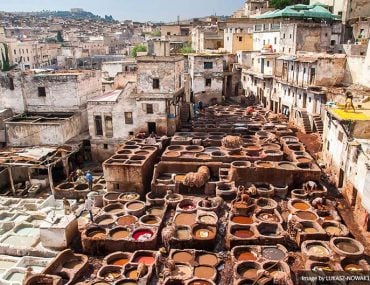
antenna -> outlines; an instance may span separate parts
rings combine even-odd
[[[177,18],[178,26],[180,23],[180,15],[178,15]]]

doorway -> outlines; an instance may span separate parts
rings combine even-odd
[[[156,134],[156,123],[152,122],[148,122],[148,132],[149,134],[154,133]]]

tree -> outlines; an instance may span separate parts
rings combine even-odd
[[[57,34],[57,42],[64,42],[64,41],[61,31],[58,31]]]
[[[270,0],[269,3],[270,6],[276,9],[284,9],[285,7],[293,4],[293,0]]]
[[[1,54],[2,59],[2,63],[1,70],[5,72],[5,71],[9,71],[15,66],[11,66],[9,60],[8,48],[7,44],[3,43],[3,50]]]
[[[131,56],[132,56],[136,58],[137,57],[137,53],[140,52],[145,52],[147,51],[147,47],[145,45],[141,44],[136,44],[138,45],[135,45],[131,51]]]
[[[186,42],[180,50],[180,53],[185,54],[192,53],[196,52],[192,49],[192,44],[190,42]]]

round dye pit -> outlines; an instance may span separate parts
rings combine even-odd
[[[359,248],[354,244],[347,242],[343,241],[335,244],[335,246],[339,248],[341,250],[345,252],[351,253],[355,253],[359,251]]]
[[[140,229],[136,231],[135,231],[132,236],[133,236],[134,240],[139,241],[146,241],[152,238],[153,234],[154,233],[150,230],[146,229]]]
[[[86,235],[91,238],[100,239],[104,239],[106,238],[106,234],[105,230],[101,229],[90,229],[92,230],[88,230]]]
[[[179,157],[181,155],[180,152],[174,151],[168,151],[164,153],[164,156],[171,157]]]
[[[99,218],[98,225],[102,226],[106,226],[114,223],[114,219],[113,218],[108,216],[106,216],[102,217],[100,220]]]
[[[242,216],[235,216],[230,220],[233,222],[239,224],[252,224],[253,222],[253,221],[252,217]]]
[[[155,260],[156,259],[152,256],[148,255],[141,255],[143,256],[138,256],[134,258],[133,262],[138,263],[144,263],[146,265],[150,265],[154,264]]]
[[[232,232],[233,235],[239,238],[250,238],[254,236],[254,235],[253,231],[246,229],[237,229]]]
[[[178,228],[176,231],[176,238],[182,240],[187,240],[191,238],[190,229],[186,228]]]
[[[129,278],[133,279],[137,279],[138,277],[138,273],[137,269],[133,269],[128,271],[127,271],[125,275]]]
[[[123,216],[117,219],[117,224],[123,226],[128,226],[133,224],[137,222],[137,218],[135,216],[127,215],[128,216]]]
[[[338,226],[333,225],[329,225],[325,227],[324,226],[324,230],[330,235],[334,236],[338,236],[342,234],[343,234],[342,229]]]
[[[281,249],[273,247],[262,248],[262,256],[268,260],[283,260],[285,257],[285,253]]]
[[[193,274],[193,271],[191,267],[186,265],[178,264],[177,264],[174,271],[172,272],[172,276],[177,277],[184,280],[187,279],[191,278]]]
[[[150,215],[146,215],[141,218],[141,222],[148,225],[155,225],[160,223],[160,219],[156,216]]]
[[[172,258],[175,262],[182,263],[191,263],[193,260],[193,256],[190,252],[184,251],[178,251],[173,254]]]
[[[88,190],[89,187],[88,184],[82,183],[84,184],[78,184],[74,187],[75,189],[76,190],[81,191]]]
[[[128,237],[130,233],[127,229],[121,228],[123,229],[115,229],[110,232],[110,235],[113,240],[119,240],[124,239]]]
[[[294,208],[299,210],[304,211],[308,210],[311,207],[308,204],[302,201],[300,202],[294,202],[292,205]]]
[[[279,222],[280,220],[278,216],[274,213],[268,213],[265,212],[258,214],[257,217],[259,220],[267,222]]]
[[[143,209],[146,206],[142,203],[138,202],[134,202],[126,204],[127,209],[134,211]]]
[[[216,255],[212,254],[200,254],[197,259],[198,263],[199,264],[201,265],[216,266],[218,262],[218,259]]]
[[[154,208],[150,208],[147,212],[149,215],[158,216],[163,216],[164,212],[164,208],[156,207],[152,207]]]
[[[215,275],[216,273],[216,269],[210,266],[196,266],[194,270],[194,276],[200,278],[208,279],[212,279]]]
[[[196,239],[208,239],[212,237],[214,235],[212,231],[206,228],[200,228],[195,231],[194,235]]]
[[[179,207],[183,210],[188,210],[186,211],[193,210],[197,207],[193,204],[193,203],[187,202],[182,204],[180,203]]]
[[[318,233],[318,230],[316,228],[309,226],[306,227],[305,226],[303,230],[305,234],[306,233],[311,234]]]
[[[185,213],[181,213],[177,215],[175,219],[175,224],[178,225],[189,225],[189,226],[193,225],[196,221],[196,216],[195,214]]]
[[[131,280],[121,280],[123,281],[118,281],[114,284],[117,285],[135,285],[139,284],[135,281]]]
[[[122,266],[128,263],[129,261],[129,259],[127,258],[117,258],[119,259],[114,259],[109,263],[112,265]]]
[[[311,255],[319,257],[325,257],[329,256],[329,250],[325,247],[321,245],[310,245],[312,246],[308,246],[308,254]]]
[[[120,270],[115,270],[113,271],[112,269],[112,271],[105,273],[104,273],[102,277],[105,279],[114,280],[116,280],[120,278],[121,277],[121,273]]]

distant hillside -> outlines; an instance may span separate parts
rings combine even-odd
[[[42,17],[55,17],[69,19],[81,19],[98,20],[115,21],[111,15],[107,15],[104,17],[99,16],[94,14],[90,12],[79,9],[77,10],[78,9],[71,11],[49,11],[45,10],[38,12],[25,12],[13,13],[15,14],[28,15]]]

